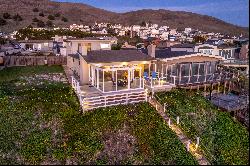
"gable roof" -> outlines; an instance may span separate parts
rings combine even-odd
[[[213,47],[205,46],[201,47],[197,48],[199,49],[215,49]]]
[[[171,51],[171,48],[168,48],[164,49],[156,49],[155,52],[155,58],[162,59],[169,58],[178,57],[194,54],[198,53],[196,52],[179,51]],[[148,50],[146,49],[141,49],[143,53],[148,54]]]
[[[137,50],[97,50],[95,51],[91,51],[87,53],[87,56],[82,56],[87,63],[106,63],[119,62],[123,62],[142,61],[149,61],[155,59]]]
[[[194,44],[184,43],[182,44],[176,44],[170,47],[175,48],[194,48]]]
[[[18,43],[51,43],[54,41],[52,40],[22,40],[18,41]]]

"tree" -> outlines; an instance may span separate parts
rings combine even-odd
[[[203,43],[207,40],[203,37],[201,36],[194,36],[193,39],[194,42],[197,43]]]
[[[0,26],[3,26],[7,24],[6,20],[5,20],[1,18],[0,19]]]
[[[5,39],[1,37],[0,38],[0,45],[4,45],[6,43],[6,39]]]
[[[6,19],[11,19],[11,15],[10,14],[6,12],[7,13],[3,13],[3,18]]]
[[[39,20],[37,18],[33,18],[33,22],[38,22]]]
[[[114,32],[116,31],[112,28],[108,28],[107,31],[107,33],[112,35],[114,36],[118,35]]]
[[[140,25],[144,27],[146,27],[146,22],[144,21],[142,21]]]
[[[27,28],[32,29],[33,27],[34,26],[31,25],[27,26]]]
[[[55,20],[55,17],[51,15],[49,15],[48,18],[50,20]]]
[[[61,15],[60,13],[57,13],[53,16],[58,17],[62,16]]]
[[[33,11],[34,12],[39,12],[38,8],[34,8]]]
[[[24,19],[18,14],[17,14],[13,16],[13,20],[16,21],[22,21]]]
[[[53,26],[53,22],[49,20],[46,22],[46,24],[48,27],[52,27]]]
[[[63,16],[61,20],[64,22],[68,22],[68,19],[64,17]]]
[[[39,20],[37,23],[37,26],[40,27],[45,27],[45,23],[43,21]]]
[[[121,44],[117,43],[119,44],[112,44],[111,46],[111,50],[120,50],[121,48]]]
[[[45,16],[43,12],[41,12],[40,11],[39,16],[44,17]]]

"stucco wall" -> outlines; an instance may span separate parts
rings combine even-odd
[[[89,82],[89,66],[85,60],[84,60],[82,56],[80,56],[80,64],[79,68],[80,74],[80,83],[81,85],[88,84]]]

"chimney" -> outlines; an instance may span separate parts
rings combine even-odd
[[[147,48],[148,52],[148,55],[154,58],[155,58],[155,51],[156,45],[152,44],[150,44],[150,46],[149,44]]]

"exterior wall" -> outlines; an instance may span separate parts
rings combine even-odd
[[[199,45],[196,45],[194,48],[194,52],[199,52],[199,50],[200,48],[205,46],[210,47],[214,49],[218,48],[217,47],[213,45],[207,44],[203,44]]]
[[[249,58],[249,48],[248,50],[249,46],[247,43],[246,45],[242,45],[242,47],[240,51],[239,58],[241,60],[245,60]]]
[[[205,54],[213,55],[214,51],[214,49],[198,49],[198,52]]]
[[[171,48],[171,51],[181,51],[194,52],[194,48]]]
[[[111,41],[99,40],[101,41],[90,41],[84,40],[86,41],[73,41],[69,42],[71,43],[71,47],[70,45],[67,46],[71,49],[70,50],[68,54],[72,54],[77,53],[78,49],[78,45],[80,42],[81,46],[83,46],[88,43],[91,43],[91,50],[111,50]],[[103,44],[109,47],[106,48],[102,48],[101,45],[103,45]]]
[[[80,56],[80,64],[79,69],[80,79],[80,83],[81,85],[88,84],[89,82],[89,66],[85,60],[84,60],[82,56]]]
[[[33,50],[36,49],[42,51],[52,51],[53,49],[53,43],[51,42],[47,43],[20,43],[21,48],[22,48],[26,49],[26,45],[32,45],[33,46]]]
[[[219,56],[224,57],[226,59],[234,59],[234,57],[235,49],[219,49]]]
[[[79,59],[73,58],[74,57],[67,56],[67,65],[74,73],[75,71],[77,75],[80,76],[80,70]]]

